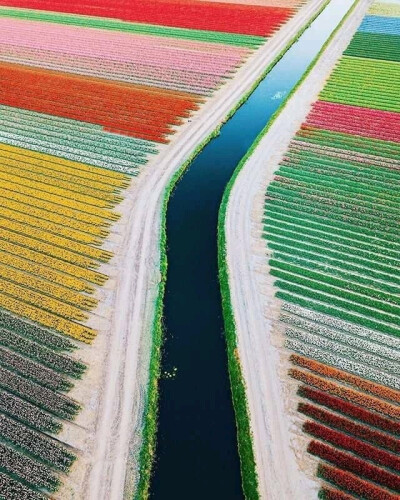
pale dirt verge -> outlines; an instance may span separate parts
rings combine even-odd
[[[288,356],[282,348],[283,336],[275,322],[279,315],[280,303],[274,297],[273,280],[268,273],[268,250],[261,234],[265,190],[292,138],[306,117],[336,62],[346,47],[366,12],[371,0],[362,0],[331,42],[313,69],[282,111],[239,174],[230,195],[225,224],[230,287],[238,338],[239,353],[246,386],[254,444],[261,498],[271,500],[309,500],[317,497],[318,484],[315,478],[315,462],[305,455],[306,439],[300,431],[301,418],[293,411],[296,404],[295,384],[287,377]]]
[[[111,282],[98,293],[103,298],[94,318],[100,331],[94,345],[78,352],[79,357],[90,366],[88,372],[70,395],[83,404],[83,409],[75,424],[67,424],[60,438],[77,448],[80,456],[65,484],[55,497],[61,500],[119,500],[132,497],[137,478],[137,468],[143,422],[143,410],[147,387],[149,359],[151,346],[151,330],[160,279],[159,266],[160,262],[159,245],[163,192],[174,174],[200,143],[206,139],[288,43],[321,7],[325,0],[312,0],[272,38],[249,58],[231,81],[215,94],[190,121],[181,127],[170,145],[162,148],[160,153],[133,181],[126,193],[125,200],[117,209],[123,216],[113,229],[114,233],[111,247],[117,253],[105,272],[112,276]]]

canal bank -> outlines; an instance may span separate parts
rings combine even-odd
[[[333,10],[316,26],[311,26],[312,36],[300,38],[267,76],[239,111],[221,128],[220,135],[209,143],[194,161],[178,185],[168,206],[167,217],[168,272],[166,285],[165,308],[166,345],[163,361],[163,371],[170,374],[177,368],[176,377],[161,379],[161,391],[158,458],[152,488],[154,498],[183,498],[194,488],[191,498],[203,498],[207,491],[214,498],[242,498],[241,487],[237,484],[238,466],[236,451],[236,435],[229,389],[218,285],[216,278],[217,274],[216,222],[222,193],[233,171],[254,140],[299,80],[352,3],[345,3],[333,2]],[[248,498],[256,498],[255,489],[246,471]],[[252,461],[240,439],[245,463]],[[239,414],[238,422],[245,422],[246,418]]]
[[[271,101],[277,101],[279,98],[280,97],[279,95],[279,89],[277,89],[273,96],[271,96]],[[150,453],[148,453],[148,457],[150,457],[151,459],[152,456],[154,451],[154,448],[150,447]],[[156,384],[153,383],[152,384],[150,384],[150,387],[153,390],[153,388],[155,387]],[[177,150],[177,153],[174,153],[179,155],[181,154],[181,151],[180,150],[178,151],[177,148],[175,148]],[[153,419],[153,422],[154,422],[154,428],[155,428],[156,418]],[[315,5],[317,4],[314,2],[314,13],[315,13]],[[261,123],[261,129],[263,125],[263,123]],[[226,98],[228,102],[229,97]],[[239,155],[240,157],[239,157],[239,160],[242,155],[241,153],[241,156]],[[311,6],[309,6],[311,11]],[[177,467],[177,469],[179,471],[179,468]],[[179,373],[179,369],[178,369],[178,373]],[[320,3],[321,6],[322,2]],[[272,60],[272,57],[271,57],[271,60]],[[272,97],[275,99],[272,99]],[[215,236],[215,239],[216,239],[216,236]],[[273,51],[271,51],[273,53]],[[202,126],[204,125],[202,124]],[[153,196],[153,194],[151,196]],[[292,33],[294,34],[293,32]],[[257,124],[260,125],[260,124]],[[170,380],[167,380],[170,381]]]
[[[299,127],[333,67],[361,21],[369,2],[361,0],[354,4],[326,42],[304,75],[292,91],[290,97],[281,107],[262,132],[238,167],[225,192],[220,212],[219,233],[219,248],[220,268],[225,320],[232,330],[230,336],[234,347],[239,354],[246,385],[251,417],[251,425],[260,480],[260,489],[262,498],[278,499],[295,497],[301,499],[317,498],[317,491],[307,492],[307,470],[313,478],[315,472],[313,463],[303,458],[306,447],[296,434],[296,425],[289,420],[290,402],[294,395],[287,389],[287,366],[282,364],[270,332],[271,305],[274,294],[272,286],[273,279],[267,280],[267,250],[260,237],[262,226],[264,195],[267,184],[272,179],[274,170],[293,134]]]

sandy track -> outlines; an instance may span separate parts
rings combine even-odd
[[[273,298],[273,279],[268,276],[266,243],[261,237],[264,200],[264,193],[291,139],[304,120],[338,58],[346,47],[366,12],[371,0],[362,0],[332,41],[314,68],[281,113],[241,171],[230,194],[225,225],[231,294],[237,329],[240,358],[247,389],[261,497],[270,500],[309,500],[317,497],[318,484],[303,471],[313,466],[302,461],[299,447],[303,447],[304,443],[296,430],[296,423],[290,416],[290,400],[294,397],[285,381],[287,370],[282,367],[283,363],[272,332],[272,323],[279,313],[279,302]]]
[[[174,173],[197,146],[213,131],[289,41],[321,6],[325,0],[312,0],[272,39],[255,53],[238,72],[235,78],[216,94],[189,123],[182,127],[171,145],[165,148],[134,182],[128,194],[128,200],[123,205],[123,216],[119,227],[124,239],[116,259],[116,294],[110,308],[114,311],[105,346],[106,354],[99,358],[99,363],[104,356],[100,383],[93,390],[100,393],[93,429],[88,424],[85,449],[85,472],[80,474],[83,478],[72,492],[59,498],[75,498],[93,500],[119,500],[130,497],[136,480],[135,468],[140,447],[144,400],[146,391],[151,340],[151,328],[159,280],[159,243],[162,199],[164,191]]]

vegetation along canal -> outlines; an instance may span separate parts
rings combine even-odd
[[[162,364],[162,372],[171,372],[177,367],[176,377],[164,377],[160,382],[160,407],[156,465],[151,487],[151,498],[163,500],[169,499],[180,500],[234,500],[243,498],[237,447],[235,421],[229,384],[217,263],[217,228],[218,212],[224,190],[237,165],[285,97],[297,83],[332,32],[352,5],[354,0],[332,0],[322,14],[318,17],[254,91],[248,100],[222,128],[219,136],[211,141],[193,163],[177,186],[169,203],[167,215],[168,274],[165,301],[165,343]]]

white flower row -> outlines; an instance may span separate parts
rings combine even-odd
[[[365,378],[377,383],[383,385],[399,390],[400,388],[400,378],[379,371],[346,358],[344,358],[315,346],[293,339],[288,339],[285,343],[286,347],[298,353],[326,364],[348,372],[363,378]]]
[[[21,483],[16,481],[5,474],[0,472],[0,491],[3,497],[8,500],[45,500],[48,498],[41,494],[33,491],[25,486]]]
[[[387,373],[391,373],[396,375],[400,375],[400,364],[383,359],[372,354],[368,354],[363,351],[352,348],[321,336],[298,329],[290,328],[286,330],[286,335],[291,338],[295,338],[309,344],[315,345],[325,350],[336,353],[339,355],[361,363],[378,370]]]
[[[0,434],[1,438],[26,451],[30,454],[44,461],[49,463],[62,471],[67,472],[75,459],[75,457],[67,448],[57,441],[48,437],[44,434],[35,431],[24,425],[19,423],[3,414],[0,414]]]
[[[381,343],[390,347],[400,350],[400,339],[393,336],[384,334],[349,322],[344,320],[338,319],[322,313],[318,313],[294,304],[288,303],[284,303],[282,306],[282,310],[295,315],[329,326],[338,330],[342,330],[358,336],[366,338],[372,341]]]
[[[22,479],[33,486],[40,488],[45,488],[50,491],[54,491],[58,486],[60,482],[58,477],[47,467],[8,447],[0,443],[0,468]]]
[[[66,377],[30,359],[8,350],[0,345],[0,364],[13,371],[15,371],[27,378],[31,379],[48,388],[55,391],[60,390],[62,391],[70,389],[72,385]]]
[[[25,423],[31,427],[44,432],[57,432],[61,429],[61,425],[55,418],[28,402],[18,397],[4,391],[0,390],[0,411]]]
[[[322,336],[349,346],[354,347],[390,360],[400,363],[400,350],[390,348],[377,343],[354,336],[350,333],[339,330],[335,330],[317,323],[309,321],[299,317],[282,314],[280,320],[287,324],[294,326],[315,334]]]
[[[61,372],[74,377],[78,377],[84,372],[85,368],[84,364],[69,357],[55,352],[22,336],[7,330],[0,328],[0,344],[5,346],[24,355],[36,360],[41,363],[59,372]]]
[[[71,419],[75,416],[80,408],[79,404],[63,394],[53,392],[53,391],[24,378],[0,366],[0,386],[12,393],[17,395],[46,410],[62,418]]]

